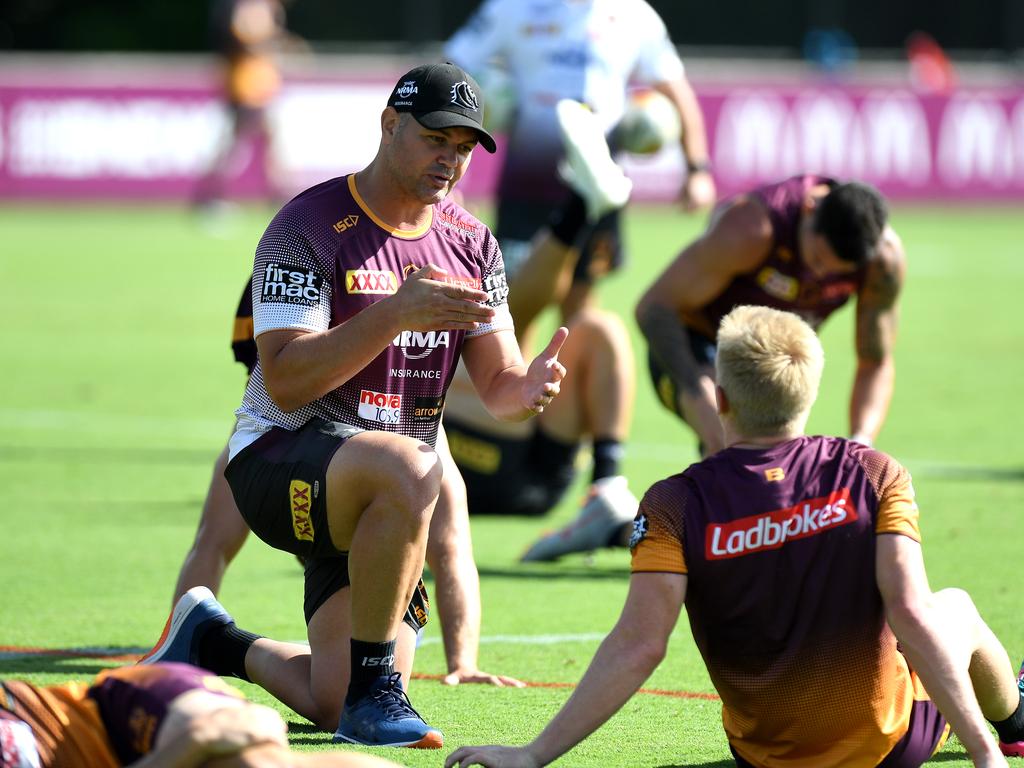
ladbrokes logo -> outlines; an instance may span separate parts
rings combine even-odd
[[[314,538],[314,531],[311,516],[311,485],[301,480],[292,480],[289,487],[290,505],[294,535],[297,540],[313,542]]]
[[[383,270],[346,270],[346,290],[348,294],[394,294],[397,290],[397,278],[394,272]]]
[[[426,332],[404,331],[393,339],[392,345],[401,349],[403,355],[409,359],[421,359],[426,357],[434,350],[440,347],[448,348],[450,344],[450,331],[432,331]]]
[[[380,424],[397,424],[400,419],[402,396],[398,394],[383,393],[367,390],[361,390],[358,411],[358,417]]]
[[[263,272],[263,283],[261,301],[265,303],[287,303],[313,306],[321,301],[322,278],[310,270],[296,266],[276,263],[269,263]]]
[[[859,517],[849,498],[849,489],[843,488],[827,496],[806,500],[792,507],[739,519],[730,523],[710,525],[706,528],[705,557],[709,560],[726,559],[779,548],[789,541],[805,538],[856,521]]]

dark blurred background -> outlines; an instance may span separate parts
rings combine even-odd
[[[910,33],[926,29],[944,49],[957,52],[960,58],[1019,58],[1024,47],[1024,0],[736,0],[709,3],[704,0],[650,0],[667,23],[672,39],[683,48],[746,48],[748,53],[789,57],[805,55],[810,31],[842,29],[862,54],[902,50]],[[19,51],[206,51],[210,45],[205,33],[210,4],[185,0],[4,0],[0,5],[0,49]],[[377,44],[403,43],[412,49],[446,39],[478,5],[478,0],[394,0],[382,25],[380,4],[295,0],[289,6],[290,29],[323,50],[365,49]]]

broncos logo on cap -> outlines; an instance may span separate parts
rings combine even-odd
[[[479,104],[475,93],[472,88],[465,79],[451,86],[451,103],[466,109],[477,111],[479,110]]]

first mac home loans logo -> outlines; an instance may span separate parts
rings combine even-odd
[[[321,301],[323,279],[310,270],[293,265],[270,263],[264,269],[261,301],[265,303],[286,303],[313,306]]]

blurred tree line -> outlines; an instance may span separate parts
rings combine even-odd
[[[666,21],[674,41],[685,47],[752,47],[785,56],[799,56],[811,29],[841,30],[858,49],[901,49],[910,33],[923,29],[948,49],[1016,57],[1024,47],[1024,0],[747,0],[649,0]],[[208,20],[210,0],[0,0],[0,49],[20,51],[127,51],[194,52],[209,49]],[[335,50],[360,49],[373,44],[395,43],[412,48],[434,44],[450,35],[476,8],[480,0],[397,0],[387,6],[334,0],[291,0],[288,12],[290,29],[315,45]]]

